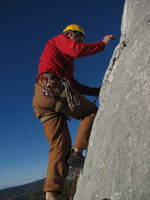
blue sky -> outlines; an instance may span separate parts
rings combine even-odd
[[[104,52],[88,57],[79,59],[75,61],[76,65],[75,78],[82,83],[94,87],[98,87],[102,81],[114,49],[119,41],[120,37],[120,27],[124,1],[102,0],[71,1],[67,0],[61,1],[54,1],[46,0],[40,1],[30,0],[15,0],[11,0],[1,2],[0,10],[1,30],[1,35],[0,39],[1,49],[0,58],[1,70],[0,89],[1,93],[0,104],[1,117],[0,128],[0,156],[1,160],[0,169],[0,189],[8,187],[22,184],[43,178],[46,174],[47,162],[47,154],[49,149],[48,144],[44,136],[42,127],[39,121],[33,115],[32,103],[33,87],[38,65],[39,57],[47,40],[61,32],[66,25],[74,23],[81,25],[85,30],[87,37],[87,42],[93,42],[100,41],[107,34],[112,34],[116,37],[116,41],[111,41],[109,45]],[[78,126],[78,121],[72,119],[69,123],[70,131],[73,142]],[[87,97],[91,100],[95,99],[92,97]]]

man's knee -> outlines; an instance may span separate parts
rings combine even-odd
[[[97,113],[98,108],[96,107],[95,109],[88,112],[83,113],[81,117],[81,120],[85,118],[86,117],[88,117],[95,118],[95,117]]]

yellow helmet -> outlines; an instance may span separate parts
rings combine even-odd
[[[77,31],[83,34],[85,38],[85,33],[83,29],[83,27],[82,29],[79,25],[75,24],[71,24],[67,26],[66,26],[64,30],[63,29],[63,33],[71,30],[73,31]]]

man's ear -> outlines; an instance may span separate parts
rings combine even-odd
[[[69,31],[68,36],[72,39],[74,39],[74,32],[73,31]]]

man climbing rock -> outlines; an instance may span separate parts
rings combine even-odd
[[[93,43],[84,43],[85,37],[85,32],[79,25],[71,24],[66,27],[61,34],[58,35],[48,41],[40,58],[38,69],[38,74],[35,85],[35,92],[33,98],[33,106],[36,117],[40,119],[44,128],[45,135],[50,145],[48,169],[44,189],[46,193],[46,200],[57,200],[57,195],[63,191],[64,181],[67,176],[69,164],[71,166],[82,167],[84,162],[84,158],[82,155],[82,150],[87,148],[92,124],[97,111],[97,107],[83,96],[81,95],[87,95],[98,96],[100,88],[91,88],[80,83],[73,78],[74,66],[74,59],[91,55],[102,51],[112,38],[114,39],[113,35],[107,35],[100,41]],[[80,120],[80,124],[73,148],[71,146],[71,140],[67,124],[67,116],[70,116],[76,119]]]

